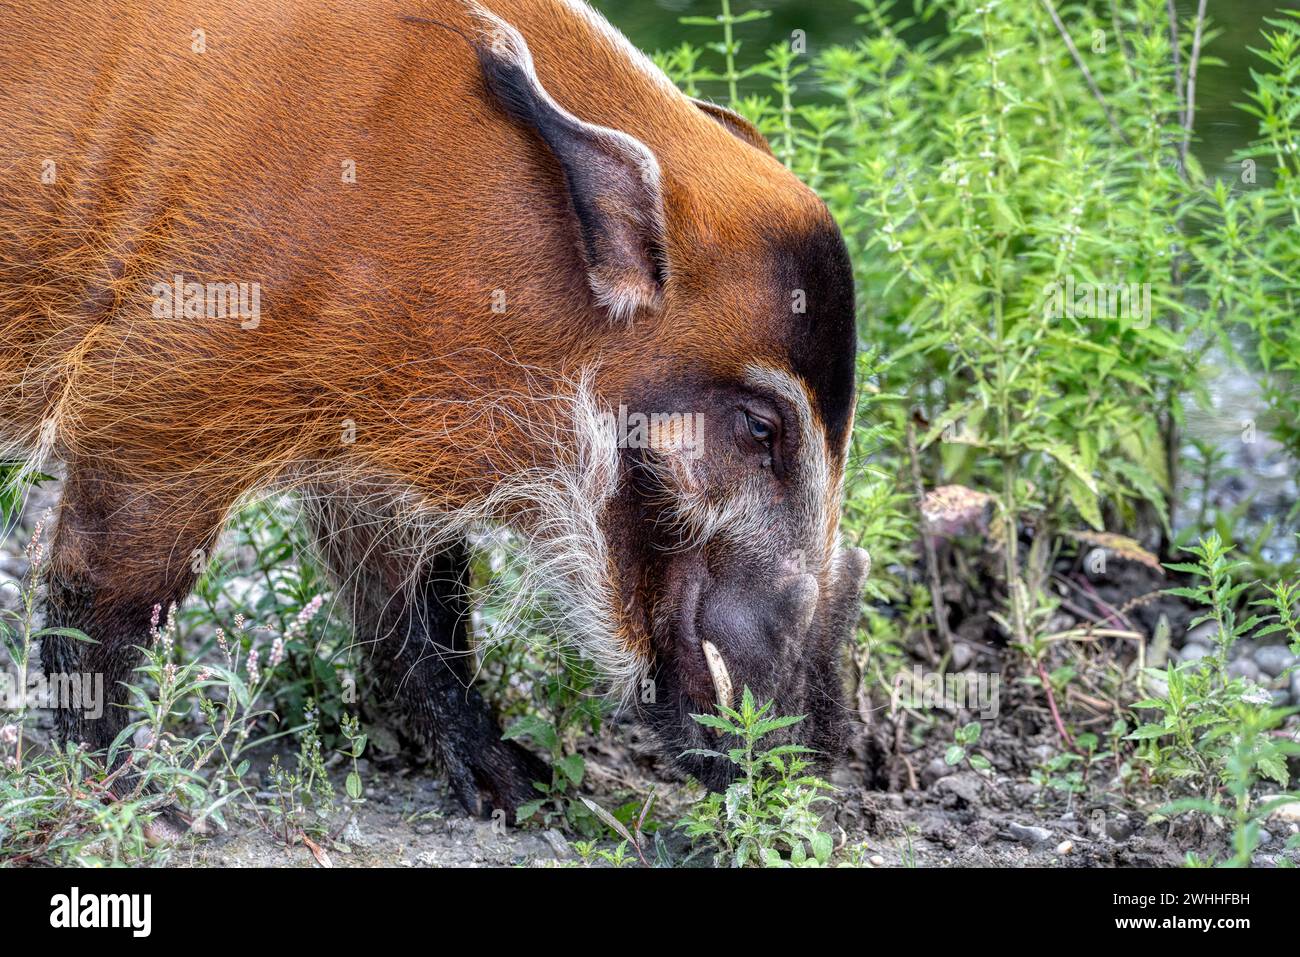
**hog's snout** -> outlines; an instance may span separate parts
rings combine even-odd
[[[782,677],[790,672],[789,663],[808,634],[817,608],[820,590],[816,577],[808,574],[790,576],[772,585],[738,577],[712,581],[701,591],[694,629],[703,650],[714,688],[693,688],[695,703],[706,709],[728,696],[717,694],[720,673],[725,674],[725,681],[736,691],[747,685],[757,693],[775,693]]]
[[[665,690],[679,689],[681,697],[671,693],[667,700],[676,702],[675,727],[669,713],[661,712],[654,717],[663,735],[680,743],[678,764],[711,787],[723,787],[734,770],[727,762],[680,754],[688,748],[716,748],[718,743],[701,730],[690,714],[711,713],[720,705],[737,708],[743,688],[749,688],[757,702],[773,701],[773,714],[807,716],[806,720],[782,733],[784,740],[797,740],[828,754],[842,745],[843,710],[839,705],[838,654],[859,620],[862,589],[871,564],[865,549],[849,548],[838,551],[821,577],[788,568],[783,576],[765,581],[761,575],[744,576],[734,565],[722,577],[695,563],[690,587],[681,589],[686,601],[679,607],[673,666],[661,673],[667,683]]]

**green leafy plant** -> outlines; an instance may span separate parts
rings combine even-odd
[[[1209,797],[1184,797],[1171,802],[1159,811],[1161,815],[1174,815],[1185,812],[1199,812],[1232,828],[1232,854],[1221,863],[1225,866],[1249,867],[1260,844],[1261,823],[1280,807],[1300,799],[1300,794],[1279,794],[1261,798],[1256,788],[1261,775],[1285,781],[1285,774],[1278,775],[1277,768],[1285,768],[1286,760],[1300,753],[1300,744],[1275,737],[1271,733],[1277,725],[1280,710],[1243,707],[1237,712],[1235,721],[1216,725],[1206,732],[1205,739],[1217,745],[1222,767],[1223,792]],[[1215,863],[1211,860],[1192,858],[1188,863]],[[1298,844],[1293,839],[1289,845],[1293,849]]]
[[[598,730],[607,703],[594,691],[595,679],[589,666],[570,650],[557,644],[549,657],[549,665],[533,678],[538,710],[529,710],[514,719],[504,730],[503,739],[528,741],[550,757],[551,780],[533,782],[540,796],[520,806],[517,813],[517,823],[537,822],[547,826],[562,822],[589,837],[599,832],[600,822],[588,804],[576,799],[586,772],[585,758],[575,749],[575,738],[579,732],[592,733]]]
[[[310,704],[307,724],[262,733],[275,717],[264,705],[284,663],[285,635],[259,645],[260,629],[251,629],[239,614],[230,633],[217,626],[202,658],[189,659],[177,609],[154,608],[150,647],[128,688],[135,717],[102,754],[75,746],[42,748],[26,746],[26,697],[0,733],[0,839],[8,861],[76,865],[145,862],[167,856],[167,846],[154,846],[158,823],[175,818],[199,831],[230,827],[228,812],[234,807],[287,845],[302,843],[321,854],[313,839],[332,833],[328,820],[337,810]],[[70,629],[34,629],[44,562],[43,519],[28,545],[29,572],[23,581],[8,583],[19,595],[18,607],[0,614],[0,638],[24,690],[33,641],[54,634],[93,640]],[[267,773],[268,790],[259,787],[249,756],[289,733],[300,735],[296,770],[283,770],[276,755]],[[355,761],[366,745],[355,717],[345,716],[341,726],[354,762],[346,787],[353,803],[361,799]]]
[[[53,480],[52,476],[39,472],[33,473],[23,462],[8,462],[0,461],[0,534],[8,529],[21,510],[25,493],[31,486]]]
[[[304,725],[309,701],[326,748],[343,745],[341,725],[356,697],[356,672],[350,628],[330,615],[332,586],[312,558],[312,548],[292,502],[272,498],[249,506],[235,516],[219,550],[196,584],[194,598],[178,611],[182,626],[191,634],[210,635],[217,624],[241,616],[243,620],[260,623],[264,633],[279,636],[277,682],[269,688],[271,709],[293,727]],[[210,637],[199,650],[212,653]]]
[[[1267,597],[1252,602],[1252,605],[1269,609],[1273,613],[1262,616],[1260,620],[1262,625],[1254,636],[1256,640],[1273,635],[1279,634],[1285,637],[1293,654],[1300,657],[1300,580],[1292,582],[1280,582],[1264,585]]]
[[[1300,143],[1300,11],[1282,8],[1275,17],[1266,18],[1261,45],[1250,50],[1261,62],[1251,72],[1255,84],[1239,107],[1258,122],[1259,137],[1232,158],[1239,174],[1235,183],[1220,179],[1205,185],[1193,210],[1200,231],[1189,249],[1198,267],[1196,283],[1207,299],[1207,308],[1224,320],[1220,341],[1226,350],[1235,351],[1237,342],[1225,332],[1229,327],[1244,330],[1273,414],[1272,430],[1296,456],[1300,453],[1300,331],[1294,318],[1300,303]]]
[[[825,198],[846,236],[858,280],[862,383],[845,495],[844,529],[876,552],[871,599],[854,653],[861,707],[872,690],[888,694],[894,672],[915,648],[929,662],[947,661],[928,633],[943,633],[937,596],[978,575],[995,581],[989,640],[1009,643],[1028,667],[1020,682],[1043,695],[1065,750],[1034,773],[1044,787],[1072,794],[1088,789],[1095,767],[1112,764],[1124,787],[1151,781],[1207,792],[1222,785],[1232,736],[1253,725],[1256,690],[1226,677],[1226,647],[1257,630],[1293,639],[1295,592],[1262,589],[1252,579],[1277,577],[1273,525],[1251,528],[1250,503],[1212,511],[1211,492],[1228,471],[1222,446],[1183,439],[1187,403],[1210,404],[1206,373],[1211,352],[1258,375],[1273,413],[1267,427],[1297,451],[1294,423],[1300,420],[1297,303],[1300,225],[1300,16],[1289,10],[1267,20],[1244,110],[1259,122],[1260,137],[1234,159],[1241,182],[1210,178],[1197,162],[1191,73],[1217,62],[1206,50],[1216,31],[1203,12],[1172,22],[1164,0],[1118,5],[858,0],[862,37],[808,57],[796,43],[777,44],[745,66],[736,40],[745,29],[728,4],[719,18],[691,18],[689,26],[723,33],[720,43],[681,46],[659,60],[692,95],[715,96],[755,122],[779,157]],[[1065,713],[1082,671],[1052,624],[1064,610],[1054,565],[1079,527],[1116,529],[1165,552],[1213,528],[1245,545],[1236,583],[1206,582],[1209,593],[1179,593],[1222,617],[1214,663],[1143,674],[1134,665],[1109,683],[1118,713],[1104,744]],[[952,543],[928,584],[920,584],[913,544],[925,528],[919,495],[898,480],[917,472],[921,491],[954,484],[990,500],[993,512],[986,536]],[[1132,722],[1123,711],[1134,675],[1162,689],[1161,721]],[[1174,530],[1189,484],[1195,488],[1196,527]],[[1262,781],[1276,781],[1276,759],[1259,740]],[[1109,636],[1079,632],[1085,641],[1142,639],[1130,629],[1115,627]],[[1257,616],[1241,613],[1252,596],[1269,603]]]
[[[1083,760],[1081,756],[1071,751],[1065,751],[1054,755],[1031,772],[1031,781],[1041,789],[1069,794],[1083,793],[1086,789],[1086,781],[1082,766]]]
[[[954,743],[948,747],[945,753],[945,764],[953,766],[965,763],[977,772],[986,773],[992,770],[992,765],[988,758],[974,751],[982,732],[982,726],[978,721],[972,721],[956,729],[954,733]]]
[[[734,866],[823,866],[829,863],[834,848],[831,836],[820,828],[820,816],[814,808],[827,801],[832,786],[808,772],[810,748],[788,743],[765,749],[758,747],[764,737],[803,721],[803,716],[769,716],[772,702],[757,707],[747,686],[738,709],[719,707],[717,715],[692,715],[699,724],[739,742],[725,752],[694,748],[686,753],[729,762],[738,768],[738,777],[723,793],[713,792],[694,805],[681,823],[688,837],[712,846],[716,863]]]
[[[1244,564],[1231,559],[1231,546],[1212,534],[1190,549],[1198,561],[1168,566],[1197,580],[1192,586],[1169,589],[1169,593],[1191,600],[1205,610],[1189,624],[1213,623],[1213,654],[1199,661],[1182,663],[1151,675],[1167,692],[1134,703],[1134,710],[1155,710],[1158,718],[1142,723],[1126,737],[1139,743],[1138,761],[1148,764],[1159,777],[1198,793],[1173,800],[1161,813],[1197,811],[1230,821],[1234,827],[1234,864],[1248,864],[1258,842],[1258,821],[1271,810],[1275,802],[1258,800],[1258,784],[1267,780],[1284,789],[1291,785],[1287,759],[1300,754],[1300,743],[1272,733],[1295,708],[1274,708],[1266,691],[1228,673],[1227,665],[1232,646],[1267,621],[1262,615],[1238,616],[1237,601],[1256,583],[1236,580],[1234,575]]]
[[[598,848],[593,841],[575,843],[575,847],[585,863],[590,864],[593,859],[598,859],[614,867],[623,867],[638,861],[647,868],[652,865],[646,854],[648,835],[654,835],[656,859],[661,863],[667,860],[666,850],[658,839],[657,826],[649,818],[656,794],[652,791],[639,806],[634,803],[623,806],[622,814],[609,812],[600,805],[586,797],[581,798],[582,802],[609,831],[623,840],[612,850]],[[630,847],[633,853],[631,857],[627,852]]]

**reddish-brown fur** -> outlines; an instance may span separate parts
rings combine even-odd
[[[779,363],[783,343],[752,320],[756,223],[792,228],[826,213],[789,173],[646,75],[582,18],[553,0],[516,0],[495,5],[528,38],[544,85],[582,119],[627,131],[654,149],[664,172],[674,322],[593,330],[592,303],[574,247],[558,170],[529,137],[484,101],[475,57],[454,35],[402,21],[411,12],[474,30],[459,0],[326,3],[211,2],[196,16],[187,2],[142,2],[5,6],[0,41],[0,158],[0,386],[11,440],[54,417],[60,449],[71,458],[103,458],[114,470],[182,483],[186,494],[202,488],[216,510],[295,463],[354,459],[357,467],[389,472],[455,504],[480,496],[507,456],[543,456],[504,414],[491,430],[464,426],[479,412],[463,399],[518,389],[517,363],[537,370],[539,391],[599,355],[629,359],[604,363],[599,392],[618,396],[627,378],[649,377],[687,352],[722,375],[765,355]],[[173,275],[262,283],[264,319],[255,331],[230,321],[191,323],[150,319],[150,286]],[[450,433],[458,438],[431,457],[421,438]],[[344,419],[358,423],[355,446],[338,442]],[[194,29],[205,29],[207,53],[190,52]],[[56,161],[56,183],[40,182],[45,159]],[[506,293],[505,314],[490,311],[496,289]],[[341,182],[347,160],[356,161],[357,183]]]
[[[69,476],[51,573],[88,604],[83,619],[97,624],[186,594],[192,553],[209,549],[239,499],[279,484],[417,490],[421,508],[446,512],[484,501],[498,482],[529,467],[548,468],[556,449],[537,407],[586,367],[596,368],[596,391],[612,405],[647,381],[669,377],[684,361],[705,377],[739,379],[751,364],[788,365],[786,318],[760,308],[766,235],[799,235],[830,222],[823,205],[770,155],[753,147],[639,65],[618,41],[562,0],[489,0],[484,4],[524,34],[543,85],[570,113],[635,136],[653,151],[662,170],[668,276],[660,315],[628,324],[608,321],[589,289],[559,166],[530,133],[489,101],[474,52],[455,31],[403,18],[427,18],[472,36],[480,27],[461,0],[284,0],[205,0],[199,13],[188,0],[66,0],[60,4],[0,3],[0,443],[24,456],[46,443]],[[255,329],[235,319],[154,318],[151,286],[179,274],[198,281],[260,282],[262,316]],[[834,506],[843,447],[829,449]],[[650,635],[629,630],[622,639],[643,656]],[[836,527],[822,529],[828,562]],[[527,525],[526,514],[494,517]]]

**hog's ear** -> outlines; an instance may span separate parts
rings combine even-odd
[[[666,270],[664,255],[664,216],[659,167],[655,156],[644,144],[626,133],[583,122],[559,106],[539,83],[529,49],[517,30],[485,11],[481,15],[486,29],[475,44],[486,83],[499,104],[516,122],[534,129],[561,165],[579,227],[583,257],[596,300],[615,321],[630,321],[639,313],[656,313],[661,306]]]
[[[775,156],[767,140],[754,125],[740,114],[724,107],[707,101],[692,98],[693,103],[703,112],[737,137],[769,155]]]

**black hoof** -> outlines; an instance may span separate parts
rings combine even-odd
[[[541,796],[533,782],[549,783],[552,772],[545,762],[513,741],[498,741],[477,754],[456,756],[446,762],[450,788],[467,812],[486,819],[493,818],[498,811],[504,811],[506,821],[512,825],[517,823],[517,813],[520,806]]]

